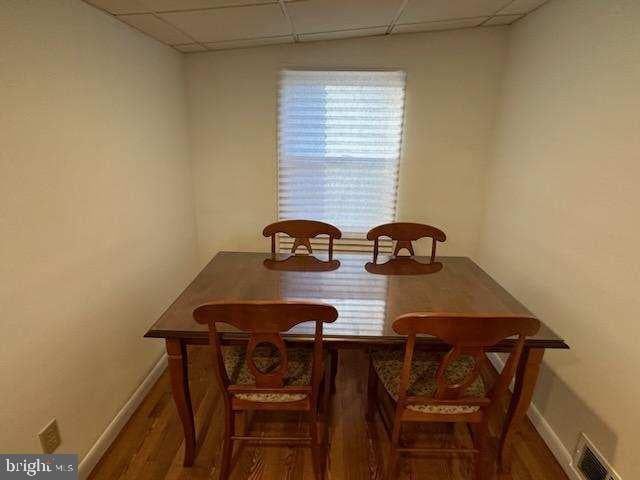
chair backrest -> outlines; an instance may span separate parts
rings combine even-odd
[[[408,336],[398,393],[400,402],[431,404],[490,406],[491,402],[505,393],[514,375],[523,350],[526,337],[533,335],[539,330],[540,324],[536,318],[530,317],[498,316],[473,316],[462,314],[414,313],[398,317],[393,324],[393,328],[396,333]],[[444,356],[437,370],[435,377],[437,387],[434,397],[407,397],[412,360],[417,336],[421,334],[432,335],[452,346],[451,350]],[[464,398],[465,391],[478,379],[487,360],[486,350],[507,338],[517,336],[516,342],[502,371],[484,398]],[[448,383],[446,376],[447,371],[458,358],[469,355],[474,358],[473,366],[459,382],[453,385]]]
[[[419,262],[412,257],[401,256],[390,259],[384,263],[368,262],[365,265],[365,270],[370,273],[389,276],[396,275],[428,275],[436,273],[442,270],[444,265],[440,262],[433,262],[425,263]]]
[[[279,271],[327,272],[336,270],[340,268],[341,262],[338,260],[331,260],[323,261],[312,255],[293,255],[281,260],[274,258],[268,258],[264,259],[263,264],[267,269]]]
[[[406,249],[411,255],[415,255],[412,242],[425,237],[432,238],[431,260],[433,263],[436,252],[436,241],[442,242],[446,241],[446,236],[444,232],[437,228],[429,225],[423,224],[404,222],[396,222],[377,226],[371,229],[367,234],[367,240],[374,240],[374,262],[376,262],[378,254],[380,237],[388,237],[397,242],[393,254],[395,257],[402,249]]]
[[[330,224],[318,221],[310,220],[286,220],[273,223],[267,226],[263,230],[263,236],[267,237],[271,236],[271,253],[276,254],[276,235],[279,233],[284,233],[295,239],[290,253],[295,253],[299,246],[304,246],[307,250],[309,254],[313,253],[309,238],[313,238],[319,235],[329,235],[329,260],[333,259],[333,240],[341,238],[342,232],[336,227]]]
[[[284,377],[287,371],[288,360],[286,347],[281,334],[301,323],[315,321],[314,348],[312,370],[312,389],[315,395],[319,385],[323,368],[322,341],[323,323],[329,323],[337,320],[338,312],[334,307],[326,304],[299,302],[256,302],[213,302],[197,307],[192,314],[197,322],[209,326],[210,343],[213,347],[216,376],[226,392],[230,382],[224,364],[219,334],[216,325],[220,323],[227,323],[248,334],[249,338],[247,343],[245,359],[248,368],[255,379],[255,389],[246,391],[263,393],[265,388],[274,392],[284,388]],[[253,354],[256,347],[265,343],[275,347],[279,354],[279,367],[273,372],[263,372],[255,365]]]

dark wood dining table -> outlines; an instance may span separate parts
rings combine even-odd
[[[211,301],[294,300],[321,302],[333,305],[339,312],[338,321],[325,326],[324,338],[327,346],[335,352],[341,348],[373,349],[386,345],[404,343],[404,338],[392,331],[392,322],[400,315],[413,312],[438,312],[475,314],[529,315],[533,314],[468,257],[436,257],[435,262],[425,257],[395,260],[380,256],[375,265],[370,262],[372,255],[360,253],[336,253],[332,262],[308,256],[263,253],[221,252],[215,256],[146,333],[146,337],[165,339],[173,396],[185,435],[185,466],[193,465],[196,449],[196,435],[188,381],[188,345],[208,343],[207,326],[196,323],[191,315],[197,306]],[[502,430],[499,449],[499,467],[502,472],[509,472],[512,439],[530,404],[545,349],[564,349],[569,348],[563,339],[541,321],[541,328],[535,336],[528,338],[517,370],[513,392]],[[293,328],[284,337],[291,342],[310,342],[313,337],[313,322]],[[222,330],[222,341],[233,342],[245,336],[230,326]],[[420,342],[429,348],[448,348],[442,341],[434,337],[421,337]],[[495,352],[509,351],[515,343],[513,339],[507,339],[492,347]]]

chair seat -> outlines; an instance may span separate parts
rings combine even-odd
[[[311,378],[313,359],[313,348],[287,348],[288,367],[284,379],[284,387],[308,386],[311,384]],[[241,345],[223,346],[222,351],[225,368],[231,384],[240,385],[255,385],[255,378],[249,369],[246,360],[246,348]],[[235,397],[244,400],[256,402],[293,402],[305,399],[308,394],[298,393],[234,393]],[[259,346],[254,350],[253,359],[257,368],[266,373],[276,370],[280,363],[280,358],[277,350],[268,346]]]
[[[422,396],[433,397],[438,389],[435,377],[438,367],[444,355],[438,352],[420,351],[415,351],[414,354],[407,392],[408,396]],[[371,358],[375,370],[382,384],[393,399],[398,401],[398,389],[404,358],[404,349],[383,349],[372,353]],[[448,367],[445,376],[448,383],[452,385],[460,383],[473,368],[476,360],[470,356],[461,356]],[[407,405],[408,409],[425,413],[448,414],[459,414],[472,413],[479,410],[479,406],[453,405]],[[485,385],[480,375],[467,389],[464,396],[471,397],[485,397]]]

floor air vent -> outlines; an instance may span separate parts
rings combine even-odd
[[[587,480],[621,480],[594,446],[592,442],[583,434],[582,434],[579,440],[573,460],[572,465],[582,479]]]

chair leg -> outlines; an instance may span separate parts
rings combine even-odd
[[[324,422],[326,431],[327,434],[330,427],[331,407],[331,376],[325,373],[322,392],[321,408],[322,414],[322,418]],[[330,368],[332,368],[333,362],[332,358]]]
[[[377,400],[377,393],[378,377],[372,362],[370,359],[369,364],[368,384],[367,389],[367,402],[366,419],[371,422],[374,418],[376,408]]]
[[[331,362],[330,369],[331,391],[333,395],[336,391],[336,380],[338,368],[338,360],[339,362],[338,349],[333,347],[330,351],[330,356]]]
[[[490,452],[489,447],[489,439],[488,422],[487,419],[478,424],[477,425],[475,439],[474,437],[475,448],[477,448],[478,452],[475,459],[475,480],[486,480],[490,478],[488,473],[489,457]]]
[[[401,425],[401,410],[397,408],[390,442],[391,442],[389,454],[386,480],[396,480],[396,473],[399,456],[398,448],[400,443]]]
[[[313,465],[314,473],[317,480],[324,480],[324,468],[326,460],[324,449],[319,436],[316,413],[312,410],[309,415],[310,419],[310,433],[311,439],[310,443]]]
[[[235,425],[235,414],[228,406],[225,410],[224,427],[224,434],[220,465],[220,471],[219,480],[226,480],[229,478],[231,471],[231,460],[233,449],[233,442],[230,437],[234,435]]]

